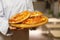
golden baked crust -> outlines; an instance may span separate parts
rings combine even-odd
[[[38,11],[34,11],[33,13],[32,11],[30,17],[41,16],[43,15],[43,13]]]
[[[8,21],[11,23],[9,23],[11,27],[12,26],[19,28],[28,28],[37,27],[42,25],[48,22],[48,18],[41,13],[43,12],[36,11],[32,12],[28,11],[25,11],[16,15]]]
[[[19,24],[9,24],[12,25],[13,27],[22,28],[31,28],[40,26],[46,24],[48,22],[48,18],[47,17],[43,17],[46,18],[42,20],[45,20],[41,22],[36,24],[21,24],[23,23]]]
[[[30,12],[29,11],[25,11],[21,13],[19,13],[15,15],[10,19],[9,18],[9,23],[19,23],[23,21],[29,17],[30,16]]]
[[[42,23],[40,22],[45,21],[45,19],[42,13],[43,12],[35,11],[33,13],[32,11],[30,17],[23,21],[22,24],[33,24]]]
[[[46,20],[43,16],[35,16],[37,17],[33,17],[29,18],[22,22],[22,24],[35,24],[40,23]]]

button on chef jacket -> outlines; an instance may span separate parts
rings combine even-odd
[[[8,23],[8,19],[15,14],[19,12],[26,11],[24,10],[34,11],[33,7],[32,0],[0,0],[0,32],[5,35],[6,35],[6,34],[8,30],[9,24]]]

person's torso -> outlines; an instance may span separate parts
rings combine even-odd
[[[19,12],[21,12],[25,10],[27,10],[27,1],[25,0],[2,0],[2,4],[4,13],[6,18],[9,18],[13,15]]]

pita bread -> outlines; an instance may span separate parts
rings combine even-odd
[[[34,24],[35,24],[43,22],[47,19],[43,17],[45,16],[36,16],[38,17],[33,17],[29,18],[22,22],[22,24],[31,24],[29,25]]]
[[[34,11],[33,13],[32,11],[30,17],[41,16],[43,15],[43,13],[38,11]]]
[[[30,12],[29,11],[25,11],[20,13],[19,13],[15,15],[10,19],[9,18],[9,23],[19,23],[25,20],[30,16]]]
[[[47,23],[48,21],[47,17],[43,17],[46,19],[44,21],[34,24],[21,24],[23,23],[19,24],[9,24],[12,26],[19,28],[28,28],[37,27]]]

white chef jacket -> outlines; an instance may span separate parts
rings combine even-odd
[[[32,0],[0,0],[0,32],[5,35],[6,35],[6,34],[8,30],[9,24],[8,23],[8,19],[15,14],[19,12],[26,11],[24,10],[34,11],[33,7]]]

